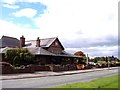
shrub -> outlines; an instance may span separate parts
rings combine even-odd
[[[119,66],[120,66],[120,62],[116,62],[116,65]]]
[[[34,56],[25,48],[12,48],[6,51],[8,52],[5,53],[5,57],[7,62],[11,63],[11,64],[16,66],[17,65],[25,65],[32,64],[34,59]]]
[[[15,56],[13,60],[13,65],[15,66],[19,66],[20,64],[20,57],[19,56]]]

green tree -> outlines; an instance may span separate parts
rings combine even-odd
[[[12,48],[8,50],[7,51],[5,54],[6,61],[14,65],[26,65],[34,63],[34,56],[27,50],[29,49],[23,48]]]
[[[13,64],[13,60],[16,55],[16,50],[14,49],[10,49],[6,51],[8,52],[5,53],[5,58],[9,63]]]
[[[19,66],[20,64],[20,57],[19,56],[15,56],[13,60],[13,65],[15,66]]]

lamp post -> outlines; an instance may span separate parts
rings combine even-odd
[[[109,57],[107,57],[108,67],[109,70]]]
[[[87,55],[86,63],[88,66],[88,53]]]

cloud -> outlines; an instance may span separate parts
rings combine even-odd
[[[35,37],[31,34],[35,34],[34,33],[32,29],[27,29],[29,28],[22,27],[11,22],[3,21],[5,20],[0,20],[0,24],[2,29],[0,32],[1,33],[0,36],[4,35],[9,36],[15,37],[19,39],[20,36],[23,35],[28,39],[29,37],[29,40],[31,36],[33,38]],[[6,25],[7,25],[7,26],[6,27]]]
[[[105,45],[103,44],[102,46],[96,45],[96,46],[94,45],[87,46],[85,45],[94,44],[92,43],[91,43],[89,39],[88,40],[87,38],[87,42],[83,42],[81,42],[78,40],[79,41],[74,41],[74,43],[69,43],[71,44],[67,45],[68,42],[72,42],[73,41],[68,41],[64,42],[64,39],[60,38],[59,38],[61,42],[65,48],[66,51],[71,53],[75,53],[77,51],[82,51],[86,54],[89,54],[90,57],[101,56],[110,56],[112,55],[117,56],[118,52],[118,46],[116,44],[112,46],[111,45],[107,46],[109,45]],[[4,21],[2,20],[0,20],[0,24],[2,29],[1,34],[1,35],[5,35],[15,37],[19,39],[20,36],[24,35],[27,41],[28,40],[34,40],[39,36],[41,38],[51,37],[49,36],[51,35],[52,37],[51,33],[44,31],[42,31],[38,29],[29,29],[26,27],[22,27],[13,23]],[[110,41],[114,41],[113,39]],[[88,42],[87,44],[88,41],[90,43],[88,44]],[[7,24],[7,28],[6,26]]]
[[[36,15],[37,11],[35,9],[29,8],[27,11],[26,8],[16,12],[13,14],[17,17],[19,17],[23,16],[32,18],[33,23],[40,29],[30,29],[26,28],[30,26],[27,25],[26,27],[21,27],[13,23],[2,21],[3,25],[2,28],[4,28],[1,34],[5,34],[19,38],[22,34],[23,35],[28,39],[36,39],[39,35],[41,39],[42,38],[58,36],[60,40],[63,44],[68,52],[73,52],[81,50],[87,53],[91,56],[117,55],[117,51],[118,23],[118,10],[117,3],[118,5],[118,0],[20,0],[20,1],[33,3],[34,2],[38,2],[42,3],[47,6],[47,9],[45,9],[44,14],[33,17]],[[7,33],[9,29],[10,27],[11,31],[12,32]],[[8,27],[5,26],[7,25]]]
[[[0,32],[0,37],[2,37],[2,35],[15,37],[19,39],[22,35],[24,35],[27,41],[28,40],[34,40],[38,37],[42,38],[46,38],[48,34],[48,38],[50,34],[49,33],[45,31],[41,31],[40,29],[31,29],[30,30],[29,25],[22,26],[18,24],[15,24],[15,23],[2,20],[0,20],[0,24],[2,29]]]
[[[0,1],[6,3],[10,4],[14,4],[17,0],[2,0]]]
[[[109,4],[107,4],[108,2],[107,1],[109,0],[104,1],[104,4],[103,1],[99,1],[92,0],[92,2],[87,0],[88,2],[87,4],[86,1],[75,0],[71,0],[67,1],[68,0],[62,1],[64,0],[60,0],[58,1],[54,1],[54,3],[47,1],[49,2],[42,1],[47,5],[48,9],[47,8],[46,12],[42,17],[38,17],[34,20],[37,26],[43,30],[49,31],[49,30],[54,33],[58,34],[59,36],[64,37],[68,39],[74,39],[78,37],[77,35],[76,37],[76,32],[80,32],[79,31],[83,33],[82,37],[91,37],[95,38],[100,37],[104,37],[104,36],[112,34],[117,35],[117,7],[114,5],[117,5],[117,2],[113,1],[114,0],[109,1]],[[112,17],[111,21],[107,19],[109,19],[110,14],[112,14],[111,17]],[[115,30],[114,32],[112,31]],[[102,8],[101,6],[102,4]],[[112,6],[112,10],[111,8]]]
[[[74,40],[68,40],[62,41],[65,43],[65,47],[68,48],[82,48],[85,47],[83,48],[95,47],[99,46],[103,47],[104,46],[109,46],[107,47],[112,46],[118,45],[118,37],[116,36],[107,35],[106,37],[96,38],[90,38],[92,37],[85,38],[81,37],[81,36]],[[78,44],[75,44],[76,43]]]
[[[98,46],[96,47],[82,48],[66,48],[66,51],[73,53],[73,54],[78,51],[83,51],[84,53],[89,55],[89,57],[93,57],[102,56],[112,56],[113,55],[118,57],[118,46],[108,46],[110,47],[106,46],[102,46],[104,47]]]
[[[1,6],[13,9],[16,9],[20,7],[16,5],[14,5],[8,4],[4,4]]]
[[[118,1],[110,0],[99,1],[93,0],[88,0],[83,1],[77,0],[69,0],[62,1],[64,0],[54,1],[54,3],[45,0],[45,1],[42,2],[47,5],[48,9],[47,9],[45,14],[41,17],[38,17],[34,19],[34,21],[38,27],[42,30],[47,31],[53,35],[58,35],[63,42],[65,47],[71,49],[68,51],[73,52],[75,47],[77,49],[79,50],[83,48],[85,48],[85,53],[90,47],[94,47],[93,52],[91,50],[90,55],[92,56],[96,55],[94,56],[100,55],[98,56],[105,55],[117,55],[117,49],[115,48],[113,48],[111,52],[111,48],[115,46],[116,47],[118,43],[118,19],[117,8]],[[103,51],[102,51],[105,46],[107,49]],[[99,48],[101,49],[96,49]],[[99,52],[94,52],[97,51]]]
[[[28,8],[26,8],[19,11],[15,11],[17,12],[13,13],[14,16],[19,17],[25,16],[26,17],[30,18],[34,17],[37,13],[38,12],[34,9]]]

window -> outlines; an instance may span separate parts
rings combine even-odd
[[[58,42],[55,42],[55,46],[58,46]]]

